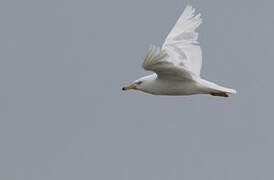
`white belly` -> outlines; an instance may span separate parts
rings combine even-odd
[[[168,80],[170,81],[164,80],[156,80],[154,85],[151,88],[144,90],[145,92],[156,95],[183,95],[202,94],[207,93],[207,91],[203,88],[200,85],[200,84],[194,81],[189,80],[181,81],[174,81]]]

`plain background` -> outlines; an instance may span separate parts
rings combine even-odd
[[[91,0],[46,0],[1,0],[0,5],[0,110],[0,180],[88,180],[216,180],[247,180],[274,179],[274,146],[273,91],[274,3],[270,0],[221,0],[197,0],[193,1],[173,0]],[[203,23],[198,30],[200,34],[199,39],[203,52],[203,60],[202,77],[228,87],[236,88],[239,93],[226,99],[207,95],[169,97],[165,96],[155,96],[134,91],[122,92],[121,87],[144,75],[150,74],[141,68],[144,53],[151,42],[159,47],[187,4],[192,4],[202,15]]]

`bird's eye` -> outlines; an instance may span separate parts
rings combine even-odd
[[[136,84],[140,85],[142,82],[143,81],[140,81],[136,83]]]

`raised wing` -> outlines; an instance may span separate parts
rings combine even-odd
[[[195,30],[201,23],[202,21],[199,14],[195,16],[195,10],[191,6],[187,6],[166,39],[162,47],[169,56],[169,61],[172,62],[176,66],[183,66],[187,70],[193,72],[195,75],[200,76],[200,72],[202,63],[202,54],[200,46],[197,45],[198,34]]]
[[[145,70],[152,71],[156,73],[157,73],[158,78],[162,79],[166,78],[178,80],[193,79],[194,79],[195,75],[191,72],[182,67],[176,65],[171,61],[167,61],[170,59],[168,54],[164,51],[166,50],[161,50],[160,48],[153,45],[150,45],[148,50],[146,54],[145,53],[144,61],[142,65]]]

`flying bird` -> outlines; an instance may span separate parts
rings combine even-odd
[[[228,97],[228,93],[232,94],[236,94],[236,90],[223,87],[214,83],[201,78],[200,74],[202,62],[202,52],[197,40],[198,40],[198,33],[194,30],[203,22],[199,14],[195,15],[195,9],[188,5],[170,32],[161,48],[154,45],[150,45],[144,57],[142,67],[146,70],[154,72],[154,74],[137,79],[131,85],[123,87],[122,90],[129,90],[131,89],[138,90],[155,95],[182,95],[205,94],[209,94],[215,96]]]

